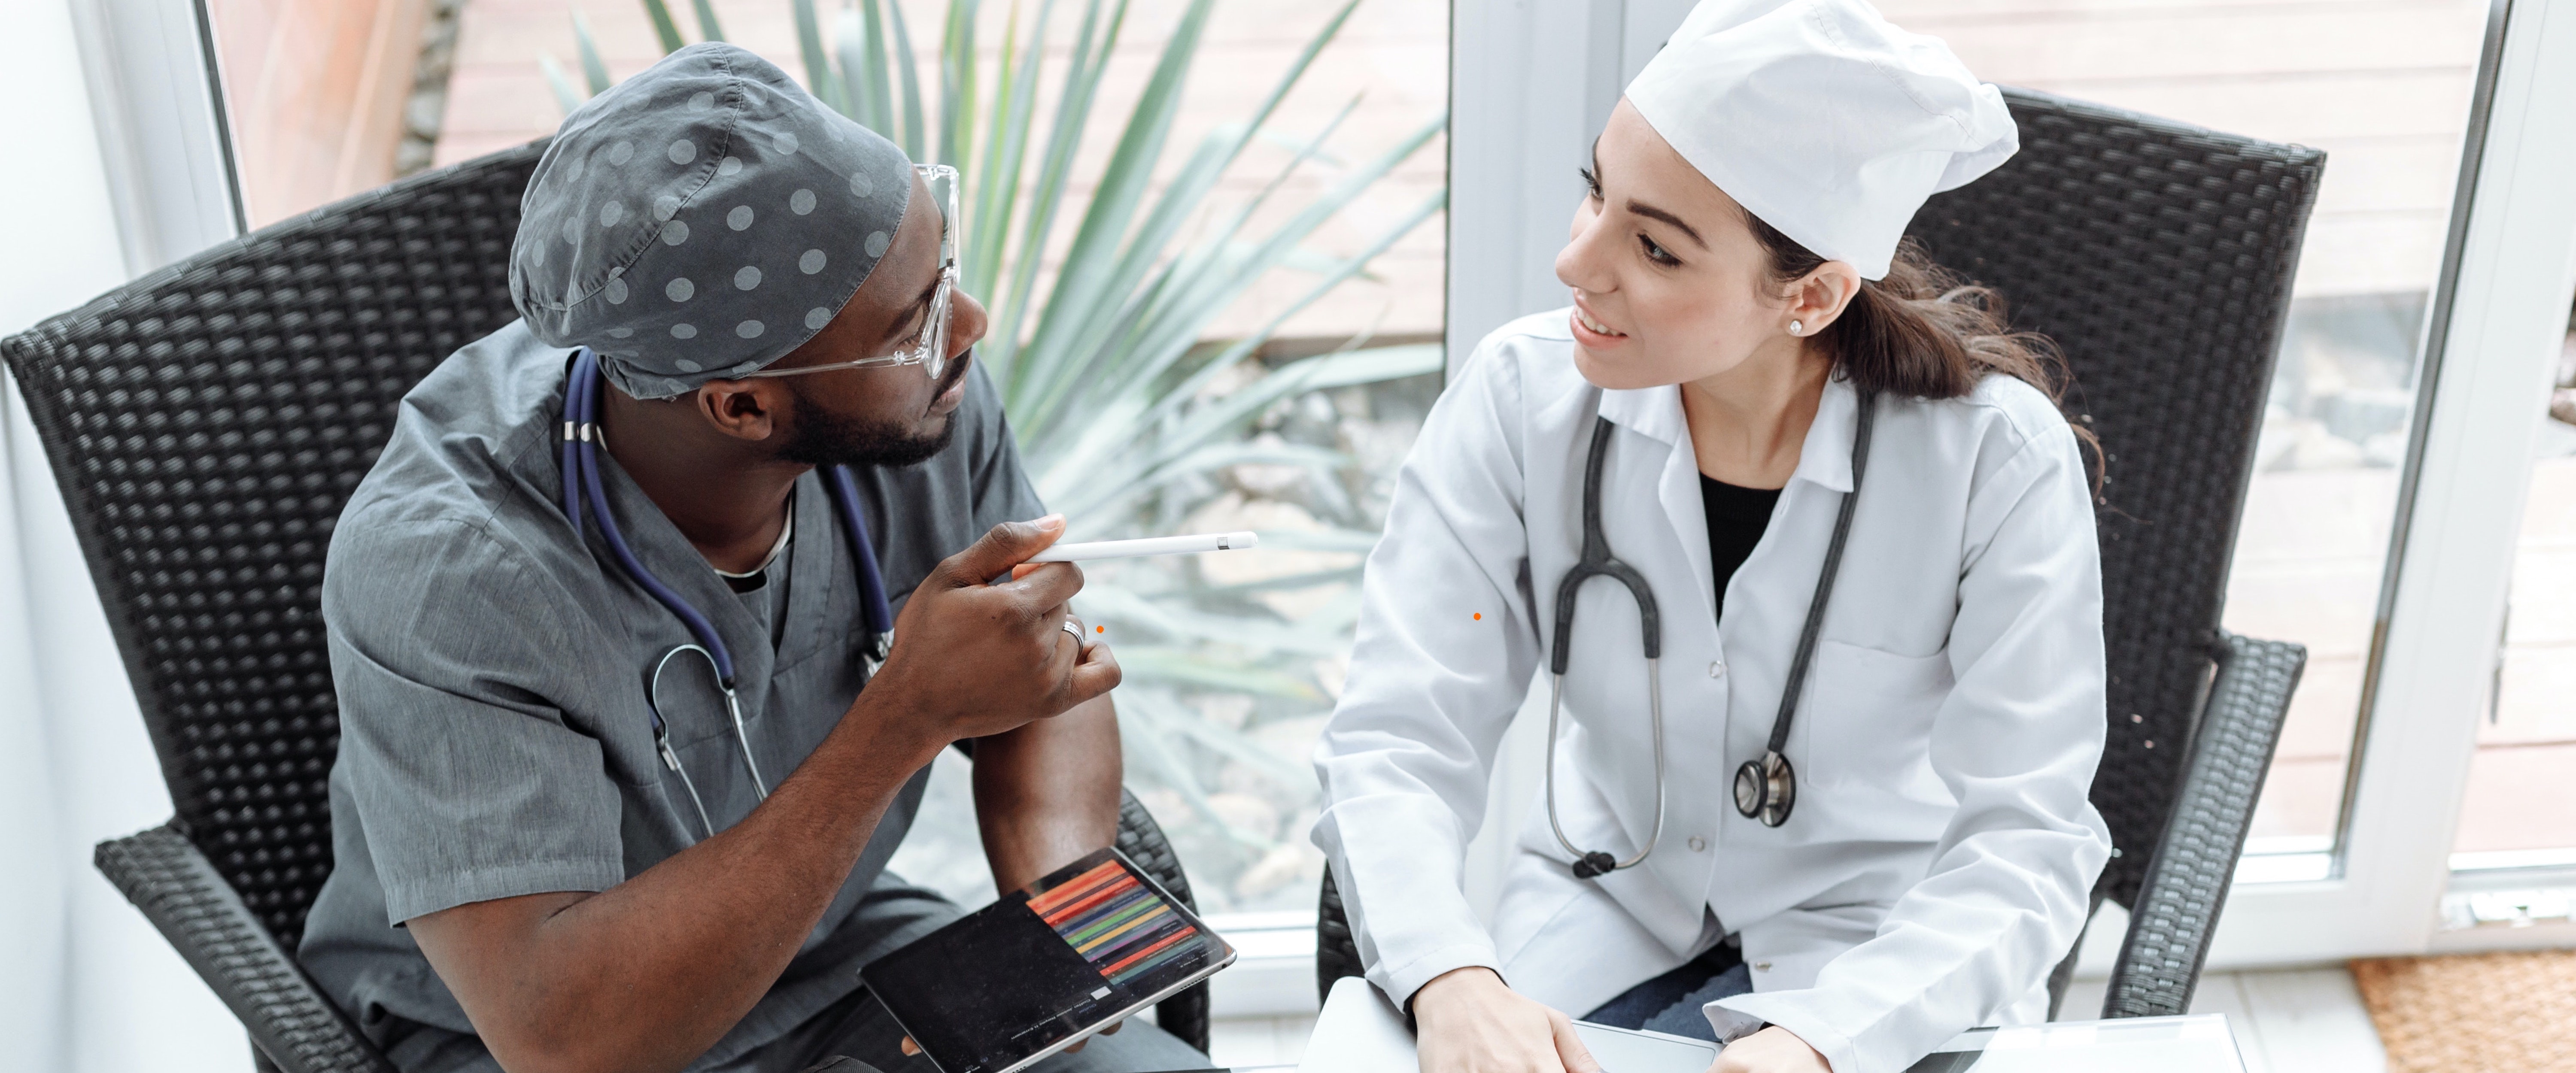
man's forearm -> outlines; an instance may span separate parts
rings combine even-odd
[[[973,780],[979,827],[998,890],[1013,890],[1092,851],[1115,843],[1122,772],[1118,728],[1111,697],[1105,694],[1051,719],[1036,721],[1011,732],[977,740]]]
[[[537,895],[462,906],[410,922],[414,933],[498,1060],[509,1070],[676,1070],[718,1041],[768,992],[843,885],[891,800],[942,743],[901,740],[886,731],[895,723],[867,710],[863,699],[807,760],[743,821],[602,893]]]

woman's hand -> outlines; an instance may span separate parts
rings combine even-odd
[[[1491,969],[1470,966],[1441,975],[1419,989],[1411,1003],[1418,1027],[1419,1063],[1422,1073],[1599,1073],[1601,1068],[1578,1038],[1567,1015],[1513,992]]]
[[[1725,1046],[1709,1073],[1831,1073],[1831,1066],[1822,1055],[1786,1029],[1773,1025]]]

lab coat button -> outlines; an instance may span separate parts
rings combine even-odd
[[[1708,676],[1713,679],[1722,677],[1726,671],[1723,661],[1712,661],[1708,666]]]
[[[1772,963],[1768,961],[1755,962],[1753,967],[1755,971],[1769,972],[1772,967]]]
[[[1689,849],[1694,852],[1701,852],[1706,850],[1707,846],[1706,840],[1699,836],[1690,836],[1687,841]]]

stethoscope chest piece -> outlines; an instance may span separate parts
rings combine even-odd
[[[1778,828],[1786,822],[1796,802],[1796,779],[1794,769],[1785,756],[1777,752],[1768,752],[1762,759],[1745,761],[1736,771],[1733,789],[1736,809],[1746,818],[1757,819],[1766,826]]]

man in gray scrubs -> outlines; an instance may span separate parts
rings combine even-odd
[[[859,965],[956,917],[957,907],[884,871],[920,803],[929,761],[953,742],[973,739],[978,816],[996,883],[1009,890],[1114,840],[1119,793],[1113,659],[1067,615],[1081,575],[1068,564],[1013,569],[1059,534],[1020,468],[995,392],[967,350],[986,327],[981,306],[942,287],[942,208],[896,147],[820,105],[771,64],[727,45],[686,48],[572,114],[533,175],[511,261],[518,321],[459,350],[406,397],[391,442],[340,518],[323,589],[343,737],[331,781],[336,864],[307,921],[302,963],[404,1070],[798,1070],[843,1055],[891,1070],[928,1069],[856,978]],[[684,623],[621,568],[593,516],[577,531],[564,506],[563,418],[570,351],[583,345],[602,356],[599,472],[609,514],[640,564],[708,620],[736,667],[738,726],[710,669]],[[885,590],[901,604],[883,664],[873,668],[859,563],[816,466],[849,465]],[[1204,1055],[1142,1023],[1041,1068],[1108,1071],[1204,1068]]]

